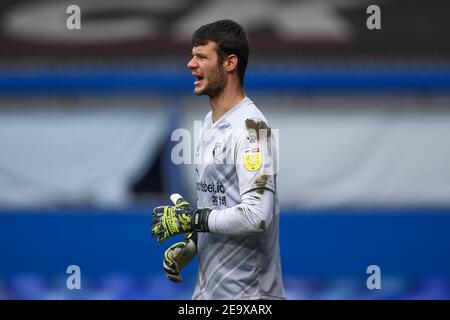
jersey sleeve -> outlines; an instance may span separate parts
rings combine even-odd
[[[241,196],[246,193],[252,190],[261,188],[270,190],[276,192],[277,157],[278,155],[276,140],[271,130],[264,121],[260,120],[247,119],[258,125],[248,126],[237,135],[236,152],[236,156],[235,160],[236,166],[236,171],[239,182],[239,191]]]
[[[274,209],[275,197],[274,193],[269,191],[261,194],[260,195],[259,190],[254,190],[243,194],[241,203],[235,206],[221,210],[212,210],[210,214],[208,224],[210,232],[231,235],[246,234],[256,232],[263,232],[269,227],[272,222],[275,213]]]

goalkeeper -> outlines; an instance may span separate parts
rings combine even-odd
[[[279,243],[279,213],[276,189],[277,152],[274,138],[264,116],[244,92],[243,86],[249,51],[246,33],[240,25],[230,20],[221,20],[201,27],[193,34],[193,56],[187,65],[195,78],[194,91],[195,95],[208,95],[211,110],[204,119],[196,154],[197,188],[197,204],[194,208],[188,201],[171,197],[175,205],[158,207],[153,210],[152,234],[160,244],[176,234],[187,234],[186,239],[171,246],[164,254],[163,265],[167,277],[174,281],[181,281],[181,269],[197,255],[198,259],[197,281],[193,299],[285,299],[281,270]]]

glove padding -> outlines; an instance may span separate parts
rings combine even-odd
[[[175,206],[164,206],[156,207],[153,211],[152,234],[153,237],[157,237],[160,244],[175,235],[183,233],[189,233],[194,231],[205,232],[209,232],[208,223],[208,219],[211,209],[205,208],[194,210],[187,200],[180,199]]]
[[[163,263],[163,267],[166,277],[172,281],[177,282],[182,282],[183,280],[180,273],[185,266],[192,261],[196,253],[196,246],[195,242],[191,239],[192,233],[186,237],[184,241],[175,243],[165,251],[164,256]]]

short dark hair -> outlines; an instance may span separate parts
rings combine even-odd
[[[242,86],[244,83],[244,77],[248,62],[249,50],[248,37],[243,27],[234,21],[229,19],[221,20],[201,26],[201,27],[194,32],[192,39],[192,44],[194,47],[202,45],[206,45],[210,40],[217,44],[217,53],[220,60],[222,62],[226,55],[235,54],[238,58],[237,72]]]

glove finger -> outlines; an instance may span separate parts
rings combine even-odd
[[[176,205],[176,207],[191,206],[191,205],[188,201],[184,200],[182,201]]]
[[[173,275],[166,273],[165,272],[166,277],[170,280],[174,282],[179,283],[183,281],[182,276],[178,274],[179,275]]]
[[[178,275],[179,273],[179,271],[177,265],[168,261],[163,261],[163,268],[166,273],[173,275]]]
[[[182,242],[178,242],[173,245],[167,249],[164,253],[163,266],[168,268],[174,270],[174,272],[179,272],[180,270],[179,265],[176,259],[177,257],[182,251],[186,243]]]
[[[161,220],[164,215],[165,214],[161,214],[157,213],[152,215],[152,219],[153,221],[157,220]]]
[[[166,263],[167,262],[164,258],[163,262],[163,266],[164,272],[167,278],[172,281],[175,282],[181,282],[182,280],[182,278],[178,270],[174,268]]]
[[[157,237],[160,244],[165,241],[169,238],[165,230],[157,229],[156,228],[152,231],[154,231],[152,234],[153,237]]]
[[[153,228],[157,226],[161,225],[161,218],[154,218],[152,221],[152,228]]]
[[[158,235],[159,231],[159,227],[156,225],[152,227],[152,237],[156,237]]]
[[[152,234],[159,236],[164,234],[167,233],[168,228],[166,219],[163,218],[165,217],[156,217],[158,218],[154,218],[152,222],[152,230],[153,230]]]
[[[159,217],[163,215],[165,210],[166,207],[167,209],[167,206],[161,206],[154,208],[152,213],[154,217]]]
[[[165,234],[165,228],[159,223],[152,226],[152,236],[155,237],[159,237]]]
[[[158,236],[158,240],[159,244],[161,244],[168,240],[170,237],[170,236],[167,232],[163,231],[165,232],[160,232],[160,234]]]
[[[173,253],[168,257],[173,257],[177,255],[177,249],[183,250],[182,249],[186,246],[186,242],[182,241],[175,243],[166,250],[166,251],[168,255],[170,251],[171,252]]]

